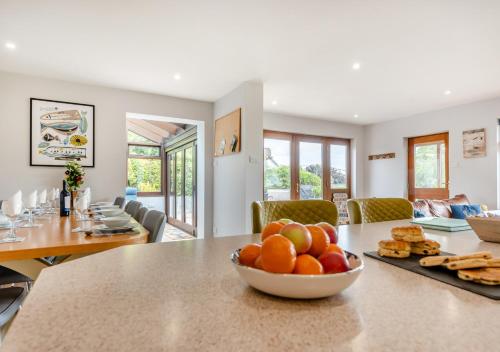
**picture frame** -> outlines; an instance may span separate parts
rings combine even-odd
[[[476,129],[463,131],[463,157],[467,159],[471,158],[486,157],[486,131],[485,127],[480,129]]]
[[[35,98],[30,98],[30,166],[64,167],[68,161],[78,161],[82,167],[95,167],[95,105],[54,100]]]

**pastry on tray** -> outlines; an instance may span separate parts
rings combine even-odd
[[[483,269],[461,270],[458,271],[458,277],[463,280],[470,281],[486,285],[500,285],[500,268],[481,268]]]
[[[421,255],[436,255],[440,253],[440,244],[439,242],[427,239],[427,240],[422,241],[418,242],[412,242],[410,243],[411,249],[411,253]]]
[[[381,256],[399,258],[405,258],[410,256],[411,247],[409,243],[403,241],[391,240],[383,240],[378,243],[379,246],[378,253]]]
[[[391,233],[394,240],[410,242],[421,242],[425,240],[424,232],[421,226],[417,225],[410,225],[412,226],[396,227],[392,228]]]
[[[465,259],[456,261],[452,261],[444,265],[450,270],[470,269],[477,268],[483,268],[488,266],[488,263],[486,259],[478,258],[473,258],[469,259]]]
[[[465,255],[459,256],[437,256],[425,257],[419,260],[420,265],[425,267],[438,266],[446,264],[450,262],[458,261],[468,259],[476,259],[474,258],[483,259],[491,259],[492,257],[491,252],[476,252]]]

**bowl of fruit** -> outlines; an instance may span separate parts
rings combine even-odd
[[[334,295],[342,291],[351,285],[361,273],[364,267],[362,259],[337,245],[338,238],[335,227],[327,223],[321,223],[314,225],[305,225],[285,219],[268,224],[263,230],[261,236],[262,243],[250,243],[232,253],[231,260],[240,277],[252,287],[266,293],[287,298],[304,299],[322,298]]]

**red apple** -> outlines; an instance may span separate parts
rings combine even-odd
[[[336,231],[335,227],[330,224],[326,222],[322,222],[317,224],[316,225],[324,229],[325,231],[328,235],[330,239],[330,243],[332,243],[336,244],[338,241],[337,231]]]
[[[297,254],[307,253],[312,245],[312,237],[308,229],[303,225],[299,223],[291,223],[286,225],[280,230],[280,234],[288,239],[294,244]]]
[[[284,218],[280,219],[277,221],[279,222],[286,225],[289,224],[294,223],[294,221],[290,219]]]
[[[325,274],[329,274],[346,272],[350,269],[349,264],[345,256],[338,253],[328,252],[324,252],[318,259],[321,264],[322,264]]]

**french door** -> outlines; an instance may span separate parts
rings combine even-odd
[[[345,193],[350,197],[350,140],[343,139],[294,134],[270,131],[264,131],[264,200],[316,199],[323,199],[332,200],[333,193]]]
[[[191,234],[195,235],[196,221],[196,140],[167,150],[167,185],[168,189],[167,196],[167,218],[169,223]]]
[[[437,134],[417,137],[408,139],[408,197],[411,202],[417,199],[444,199],[449,198],[449,165],[448,158],[449,154],[448,141],[448,133]]]

